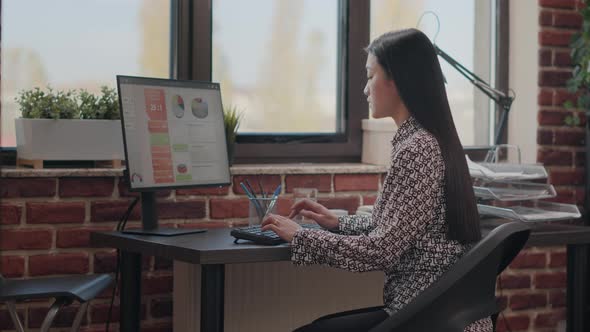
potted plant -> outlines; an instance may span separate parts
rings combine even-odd
[[[237,132],[239,128],[241,113],[236,106],[229,106],[223,110],[224,122],[226,137],[228,156],[228,160],[230,167],[233,163],[235,143],[236,141]]]
[[[572,111],[572,115],[568,115],[565,119],[565,124],[571,126],[579,126],[581,122],[579,115],[580,112],[585,112],[586,121],[585,130],[585,142],[586,146],[585,169],[585,192],[584,207],[586,212],[590,211],[590,165],[590,125],[590,25],[590,0],[585,0],[579,11],[583,19],[581,30],[573,35],[570,45],[571,51],[571,62],[574,67],[571,78],[567,82],[567,90],[576,96],[575,104],[570,99],[564,103],[565,108]],[[590,223],[586,217],[586,224]]]
[[[361,124],[363,132],[362,149],[361,161],[366,164],[381,165],[389,166],[391,161],[390,152],[391,147],[390,142],[394,136],[397,129],[395,122],[391,118],[379,119],[369,118],[371,119],[363,119]]]
[[[101,91],[102,95],[98,97],[85,90],[81,90],[79,94],[79,112],[81,120],[82,119],[120,120],[118,96],[115,89],[111,89],[106,86],[102,86]]]
[[[49,87],[46,92],[38,88],[21,92],[16,99],[22,113],[22,118],[15,119],[17,146],[17,165],[28,165],[41,169],[44,160],[110,160],[114,162],[114,167],[120,165],[120,160],[124,159],[121,128],[119,117],[118,102],[116,91],[102,86],[100,97],[83,90],[78,93],[70,91],[65,92],[55,91]]]

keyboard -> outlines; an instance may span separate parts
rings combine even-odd
[[[275,232],[270,230],[262,231],[260,225],[255,225],[257,226],[252,226],[236,228],[232,229],[230,233],[235,239],[234,243],[241,239],[251,241],[257,244],[266,245],[276,245],[281,244],[286,242],[278,236]],[[302,227],[306,229],[323,229],[317,224],[301,224]]]

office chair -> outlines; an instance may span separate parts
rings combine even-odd
[[[54,298],[55,300],[48,312],[42,324],[40,331],[45,332],[49,330],[54,319],[59,311],[63,306],[71,304],[75,300],[79,301],[81,305],[75,317],[71,331],[73,332],[78,331],[85,314],[89,301],[110,285],[114,279],[109,274],[97,274],[95,275],[81,275],[20,280],[5,279],[0,274],[0,302],[6,302],[12,319],[17,332],[23,332],[25,331],[17,313],[15,305],[17,301],[48,298]]]
[[[437,281],[417,296],[403,308],[369,331],[370,332],[409,332],[418,331],[461,332],[470,324],[476,321],[490,316],[498,312],[495,295],[496,283],[496,277],[504,270],[523,247],[528,239],[530,232],[529,226],[520,222],[509,222],[494,229],[462,257]]]

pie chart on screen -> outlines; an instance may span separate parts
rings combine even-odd
[[[174,114],[177,118],[182,118],[184,115],[184,101],[182,97],[178,95],[173,95],[172,98],[172,110]]]
[[[206,118],[208,114],[208,105],[204,99],[200,98],[194,98],[191,103],[191,109],[194,116],[200,119]]]
[[[186,165],[181,163],[177,165],[177,172],[183,174],[187,173],[188,169]]]

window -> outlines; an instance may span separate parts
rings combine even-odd
[[[315,1],[311,0],[288,1],[260,0],[255,2],[219,0],[213,1],[212,62],[212,81],[220,82],[225,105],[234,105],[243,112],[243,118],[239,133],[253,141],[263,135],[306,134],[336,134],[344,132],[338,114],[341,109],[339,102],[340,89],[339,70],[339,61],[343,59],[344,51],[339,45],[341,24],[338,0]],[[243,15],[255,9],[257,15]],[[244,27],[249,29],[246,37],[243,31]]]
[[[431,0],[371,0],[371,40],[383,33],[391,30],[416,27],[422,14],[428,11],[435,13],[440,22],[438,36],[436,19],[434,15],[425,14],[420,22],[420,28],[432,39],[436,36],[436,45],[468,69],[492,85],[494,64],[492,34],[492,17],[495,17],[493,0],[478,1],[470,0],[451,0],[447,1]],[[489,99],[478,90],[464,77],[439,56],[440,63],[447,82],[446,89],[457,130],[463,145],[491,145],[494,126],[494,111]]]
[[[83,88],[97,93],[101,85],[115,87],[115,74],[218,81],[222,83],[224,106],[234,105],[243,111],[244,116],[236,149],[236,162],[286,162],[361,161],[361,120],[369,114],[364,94],[366,47],[371,39],[388,30],[404,27],[415,27],[419,16],[426,10],[436,11],[441,22],[437,45],[491,84],[496,77],[500,88],[507,75],[498,75],[501,61],[507,60],[507,51],[489,46],[506,46],[506,27],[493,18],[498,8],[507,8],[507,0],[448,0],[378,0],[364,1],[342,0],[266,0],[252,1],[230,0],[110,0],[88,3],[71,0],[52,2],[40,0],[2,1],[1,95],[2,111],[1,146],[14,146],[14,118],[19,115],[14,100],[18,91],[36,86],[65,90]],[[441,61],[448,82],[447,89],[463,145],[489,144],[496,114],[489,101],[447,64]],[[421,29],[433,36],[433,17],[425,17]],[[496,23],[501,28],[496,36]]]
[[[220,81],[224,87],[224,103],[235,105],[243,109],[245,117],[238,139],[237,156],[239,161],[358,161],[360,157],[361,129],[358,120],[368,117],[368,111],[362,91],[365,81],[363,70],[366,57],[363,49],[371,39],[388,30],[416,26],[420,14],[429,10],[437,13],[441,23],[437,44],[466,67],[493,85],[496,72],[495,25],[496,1],[453,0],[449,3],[432,0],[413,1],[407,0],[336,1],[301,1],[269,0],[245,3],[237,0],[201,0],[201,14],[205,8],[209,10],[209,31],[206,25],[195,31],[201,47],[208,43],[210,58],[192,53],[192,72],[199,72],[209,79]],[[496,114],[491,102],[442,59],[441,64],[448,81],[447,90],[460,137],[464,145],[484,145],[492,142]],[[311,31],[317,31],[323,42],[321,48],[309,51],[313,39]],[[432,36],[433,17],[426,17],[420,28]],[[327,97],[309,100],[299,97],[312,90]],[[309,119],[308,113],[312,109],[312,119],[322,123],[307,124],[298,122],[299,117]],[[301,86],[301,81],[309,74],[322,78],[311,79],[309,86]],[[318,57],[323,61],[321,66],[308,59]],[[329,57],[321,58],[325,49]],[[321,71],[312,69],[315,64]]]
[[[368,43],[369,3],[365,1],[329,0],[319,2],[310,0],[300,1],[270,0],[251,2],[232,0],[201,0],[193,2],[180,2],[180,7],[186,6],[193,16],[181,18],[179,37],[179,78],[220,80],[223,88],[224,105],[234,105],[243,111],[244,119],[237,139],[236,162],[360,161],[361,152],[361,135],[360,120],[368,114],[363,94],[365,53],[363,49]]]
[[[19,91],[36,87],[45,88],[50,85],[54,90],[73,90],[84,89],[98,94],[101,86],[116,87],[116,74],[159,77],[169,77],[170,67],[170,1],[153,1],[147,0],[119,1],[115,0],[86,2],[74,0],[48,1],[40,0],[2,1],[1,96],[2,124],[0,146],[15,147],[14,118],[20,116],[15,99]]]

